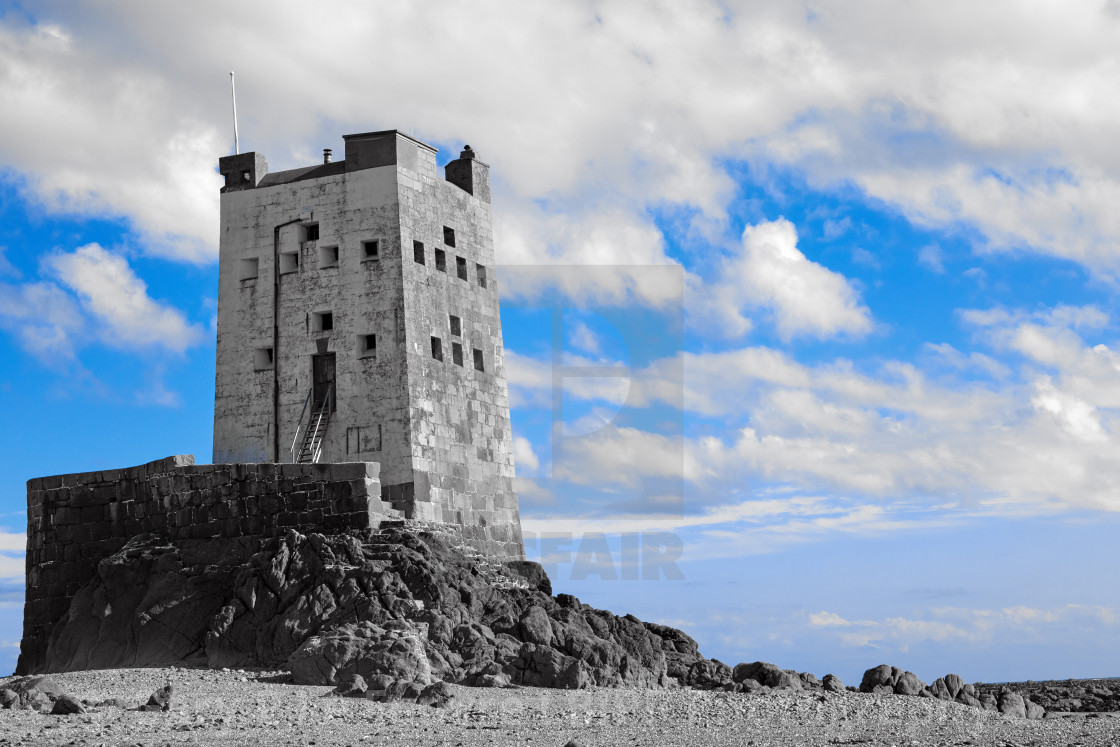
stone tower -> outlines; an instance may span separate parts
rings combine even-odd
[[[514,474],[511,430],[494,257],[488,168],[468,146],[437,176],[436,149],[396,130],[345,135],[345,159],[333,162],[327,150],[321,164],[269,174],[263,154],[247,153],[220,158],[222,188],[214,439],[214,462],[380,462],[381,498],[407,519],[425,523],[455,525],[474,543],[508,555],[523,556]]]

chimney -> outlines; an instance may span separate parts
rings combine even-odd
[[[330,164],[332,161],[332,149],[326,147],[323,151],[323,164]]]
[[[484,202],[490,203],[489,166],[478,159],[477,155],[470,145],[465,145],[458,159],[449,162],[445,167],[445,176],[446,180],[478,198]]]

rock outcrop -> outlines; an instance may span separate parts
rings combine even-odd
[[[1028,697],[1024,697],[1003,686],[996,696],[989,692],[979,692],[976,686],[964,684],[960,675],[950,674],[936,680],[928,687],[912,673],[884,664],[867,670],[864,675],[859,690],[865,693],[884,693],[910,696],[927,697],[956,702],[966,706],[999,712],[1009,716],[1039,720],[1045,716],[1046,710]]]
[[[436,681],[486,685],[519,684],[566,688],[609,686],[716,688],[731,683],[731,668],[700,655],[695,640],[678,630],[595,609],[568,595],[551,596],[551,584],[539,565],[523,561],[499,562],[465,554],[436,536],[395,528],[378,533],[326,535],[289,532],[282,537],[253,543],[226,539],[167,541],[151,535],[139,535],[99,565],[96,577],[78,592],[65,619],[53,630],[45,659],[47,671],[192,663],[216,668],[288,667],[299,684],[334,684],[356,673],[367,679],[381,674],[423,688]]]

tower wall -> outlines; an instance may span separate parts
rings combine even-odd
[[[447,167],[447,179],[438,176],[435,149],[393,130],[346,136],[346,160],[271,174],[258,153],[221,158],[221,172],[228,175],[222,201],[214,451],[214,462],[289,461],[302,412],[305,422],[317,401],[306,406],[318,357],[334,354],[334,409],[322,445],[322,462],[377,461],[381,466],[382,497],[411,521],[452,525],[456,533],[485,551],[523,556],[517,501],[512,482],[514,467],[491,224],[488,168],[468,149]],[[452,315],[458,319],[458,335],[451,329]]]

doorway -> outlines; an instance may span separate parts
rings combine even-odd
[[[314,407],[318,409],[329,394],[329,411],[335,411],[336,392],[335,381],[335,354],[331,353],[312,355],[313,371],[313,399]]]

